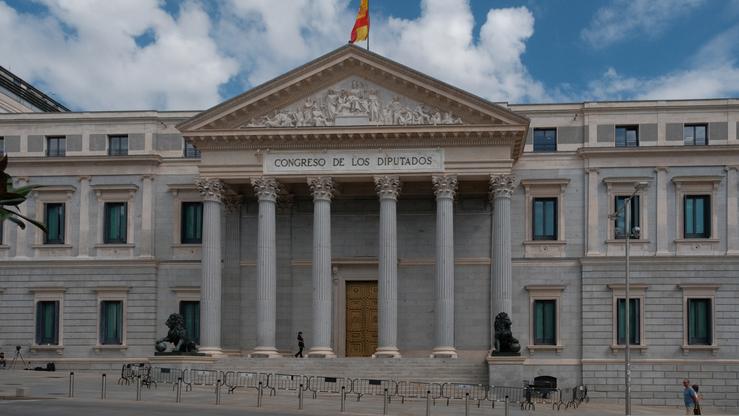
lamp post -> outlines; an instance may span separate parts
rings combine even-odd
[[[624,336],[625,344],[625,416],[631,416],[631,397],[630,393],[631,383],[630,331],[630,251],[629,253],[632,231],[638,240],[640,231],[639,227],[631,227],[631,209],[632,201],[638,192],[647,187],[647,182],[637,182],[633,193],[625,200],[623,206],[618,209],[615,213],[609,216],[612,219],[618,218],[622,210],[625,210],[625,222],[624,222],[625,236],[625,332]]]

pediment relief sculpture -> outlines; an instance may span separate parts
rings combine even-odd
[[[287,107],[254,119],[241,126],[241,128],[284,128],[362,125],[439,125],[464,124],[461,117],[435,107],[425,105],[371,84],[361,78],[353,77]]]

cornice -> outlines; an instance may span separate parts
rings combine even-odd
[[[52,165],[98,165],[102,164],[111,165],[150,165],[157,166],[162,163],[162,158],[157,155],[149,155],[123,156],[111,157],[104,154],[99,156],[70,156],[60,157],[14,156],[9,159],[9,166],[12,167],[18,165],[24,166],[33,165],[45,166]]]
[[[586,159],[624,157],[630,158],[647,157],[656,155],[665,156],[695,156],[701,154],[709,154],[707,155],[719,154],[723,155],[732,154],[739,156],[739,145],[682,146],[681,146],[658,146],[627,148],[603,147],[584,147],[579,149],[577,153],[581,158]]]
[[[101,259],[89,258],[85,259],[75,258],[49,258],[49,259],[35,258],[31,259],[0,259],[0,267],[5,268],[7,267],[32,269],[37,268],[60,268],[65,267],[78,268],[82,267],[87,268],[106,268],[110,269],[127,268],[138,268],[146,267],[157,268],[158,262],[153,259],[138,259],[134,258],[118,259]]]

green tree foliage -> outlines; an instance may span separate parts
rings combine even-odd
[[[35,185],[14,188],[12,182],[12,177],[5,172],[8,162],[7,154],[0,159],[0,222],[7,220],[17,224],[21,229],[25,229],[27,222],[46,232],[45,226],[42,224],[21,214],[18,208],[19,205],[26,201],[28,194],[34,189],[40,187]]]

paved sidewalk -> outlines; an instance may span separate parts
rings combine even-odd
[[[304,410],[298,410],[297,392],[280,392],[271,398],[265,390],[261,408],[257,408],[257,391],[252,389],[238,390],[233,394],[227,394],[225,388],[221,388],[221,405],[216,405],[215,388],[195,388],[190,392],[182,391],[182,403],[176,403],[176,394],[171,385],[161,385],[156,388],[142,388],[140,401],[136,401],[136,385],[117,385],[118,374],[107,374],[107,400],[101,400],[101,372],[75,372],[75,387],[74,398],[68,398],[69,372],[39,372],[0,370],[0,397],[14,397],[18,388],[25,388],[29,400],[0,400],[0,414],[4,416],[48,415],[52,416],[93,415],[117,416],[146,414],[150,416],[173,416],[182,414],[239,415],[327,415],[340,414],[341,404],[339,395],[321,395],[315,400],[309,391],[304,397]],[[584,416],[623,415],[623,406],[590,402],[577,408],[558,411],[538,405],[535,411],[522,411],[512,405],[509,409],[509,415],[573,415]],[[357,403],[355,395],[349,395],[345,403],[345,413],[349,415],[383,415],[383,397],[365,396]],[[388,405],[387,414],[403,416],[426,415],[426,400],[407,401],[403,404],[394,398]],[[436,405],[430,405],[430,415],[465,415],[464,401],[454,401],[447,407],[444,400],[437,400]],[[634,406],[633,415],[684,415],[684,410],[680,408]],[[475,403],[469,402],[468,415],[505,415],[505,410],[500,402],[493,409],[490,402],[483,402],[479,409]],[[707,408],[705,414],[716,415],[728,415],[733,414]]]

